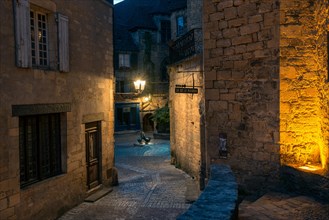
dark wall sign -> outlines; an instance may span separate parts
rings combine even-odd
[[[196,88],[187,88],[177,87],[179,88],[175,88],[175,93],[189,93],[196,94],[198,93],[198,89]]]

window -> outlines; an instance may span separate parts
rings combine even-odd
[[[185,21],[184,16],[179,16],[176,18],[177,32],[177,36],[180,36],[185,33],[186,29],[185,25]]]
[[[32,66],[47,67],[48,65],[48,35],[47,28],[48,30],[47,23],[47,15],[31,10],[30,12],[30,16],[31,38],[31,50],[32,62]]]
[[[117,80],[116,83],[116,92],[120,93],[124,93],[124,87],[125,83],[124,82],[126,81],[121,80]]]
[[[20,162],[20,179],[21,187],[23,187],[60,174],[62,173],[61,157],[62,153],[61,146],[61,132],[60,113],[53,114],[38,115],[26,116],[19,116],[19,140]]]
[[[130,54],[119,54],[119,68],[130,68],[131,64],[130,66]]]
[[[167,43],[171,38],[171,32],[170,25],[170,21],[163,20],[162,22],[161,20],[161,42],[163,43]]]
[[[68,17],[65,16],[56,12],[56,6],[52,1],[48,0],[39,1],[35,0],[14,0],[15,25],[16,57],[16,63],[17,67],[28,68],[57,69],[62,72],[69,72],[69,66]]]

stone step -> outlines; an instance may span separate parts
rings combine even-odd
[[[109,193],[113,191],[113,190],[114,189],[105,187],[103,188],[102,188],[98,190],[84,200],[85,202],[89,202],[92,203],[98,200],[103,197]]]

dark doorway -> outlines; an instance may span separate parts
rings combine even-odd
[[[132,130],[139,130],[140,128],[140,107],[139,103],[116,103],[115,108],[115,131]]]
[[[151,119],[152,114],[150,113],[146,114],[143,118],[143,131],[148,132],[153,131],[154,129],[154,123]]]
[[[85,131],[86,151],[86,155],[87,175],[87,183],[88,189],[92,189],[101,184],[101,129],[101,122],[92,122],[90,123],[86,123],[85,126]]]

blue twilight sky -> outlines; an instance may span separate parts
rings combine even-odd
[[[116,4],[124,0],[114,0],[114,4]]]

